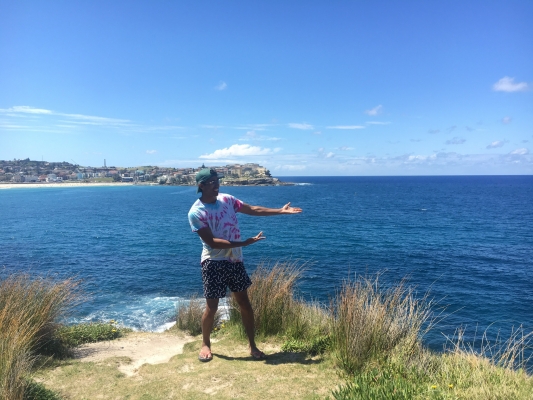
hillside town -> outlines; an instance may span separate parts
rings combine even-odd
[[[65,162],[59,162],[37,161],[28,159],[0,160],[0,183],[42,183],[85,182],[120,182],[140,184],[181,185],[196,185],[195,176],[201,168],[212,168],[224,177],[221,182],[227,185],[275,185],[284,183],[272,177],[268,169],[255,163],[237,164],[232,164],[224,166],[202,166],[187,168],[172,168],[153,166],[125,167],[107,166],[105,159],[103,167],[82,166]]]

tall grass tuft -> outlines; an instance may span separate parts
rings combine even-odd
[[[448,338],[446,352],[451,353],[463,357],[477,357],[487,359],[492,365],[512,370],[527,370],[533,355],[533,332],[527,333],[521,324],[518,328],[512,328],[509,337],[503,338],[499,332],[493,340],[489,339],[487,330],[484,331],[480,339],[479,344],[476,345],[476,341],[469,343],[464,341],[465,328],[457,329],[454,338]]]
[[[181,330],[185,331],[194,337],[202,333],[201,319],[205,309],[205,300],[195,295],[187,302],[180,302],[177,308],[176,323],[176,327]],[[220,324],[221,316],[220,310],[215,315],[214,328]]]
[[[329,332],[330,318],[326,309],[317,303],[308,303],[295,298],[295,285],[303,270],[303,265],[293,262],[278,262],[272,267],[267,264],[260,264],[251,276],[253,285],[247,290],[254,313],[256,333],[259,337],[277,336],[286,338],[281,350],[288,352],[305,352],[313,355],[323,353],[329,348],[331,341]],[[236,301],[232,298],[230,302],[230,322],[239,326],[243,337],[242,319]]]
[[[406,287],[404,281],[386,290],[380,288],[379,275],[373,279],[361,278],[354,281],[345,281],[331,304],[332,325],[331,329],[333,345],[337,357],[344,370],[350,374],[360,371],[370,362],[386,359],[394,353],[403,352],[403,358],[408,358],[417,351],[420,337],[422,336],[422,328],[430,316],[430,303],[426,298],[416,299],[412,289]]]
[[[253,285],[247,290],[254,313],[256,333],[260,336],[277,335],[285,332],[290,328],[298,330],[299,321],[297,317],[299,305],[295,301],[293,294],[295,283],[301,274],[301,268],[295,263],[277,263],[271,268],[267,265],[261,264],[257,267],[251,277]],[[232,297],[230,303],[230,320],[237,323],[241,322],[241,318],[238,305]]]
[[[52,340],[59,321],[81,298],[78,281],[70,279],[58,282],[50,278],[33,278],[26,274],[16,274],[8,277],[0,282],[0,391],[6,400],[22,399],[26,385],[26,378],[29,374],[36,359],[36,351],[43,348]]]

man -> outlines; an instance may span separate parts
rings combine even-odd
[[[202,347],[198,359],[204,362],[212,360],[210,336],[213,327],[215,314],[218,308],[219,299],[225,297],[228,286],[240,308],[243,323],[249,342],[251,356],[255,359],[265,359],[265,354],[257,348],[254,339],[255,332],[253,311],[248,297],[247,290],[252,283],[244,267],[242,255],[242,247],[250,245],[267,238],[261,233],[242,241],[236,215],[237,212],[255,216],[267,216],[285,214],[294,214],[302,212],[301,208],[290,207],[290,202],[278,209],[267,208],[259,206],[252,206],[242,202],[231,195],[219,193],[219,177],[214,169],[203,169],[196,174],[196,180],[201,197],[194,203],[188,214],[189,221],[193,232],[197,232],[203,244],[203,249],[201,259],[204,294],[206,301],[206,308],[202,317]]]

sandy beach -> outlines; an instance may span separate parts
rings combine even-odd
[[[83,187],[109,186],[131,186],[135,184],[131,183],[124,183],[120,182],[106,183],[96,183],[76,182],[65,182],[61,183],[0,183],[0,190],[3,189],[34,188],[50,188]]]

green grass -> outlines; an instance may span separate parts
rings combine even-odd
[[[179,398],[182,389],[193,398],[207,398],[212,395],[201,391],[207,380],[220,398],[230,398],[236,394],[249,398],[282,398],[285,393],[293,398],[317,398],[320,386],[328,388],[331,397],[339,399],[531,399],[533,379],[525,370],[527,363],[526,350],[531,348],[532,334],[519,327],[506,339],[488,340],[487,335],[482,336],[481,345],[464,342],[462,330],[450,342],[443,353],[433,353],[423,346],[422,339],[427,326],[431,327],[431,304],[426,297],[419,298],[404,281],[382,289],[378,277],[370,279],[361,277],[344,283],[327,308],[315,303],[305,303],[294,296],[294,288],[303,268],[294,263],[279,263],[272,266],[260,265],[253,275],[249,295],[254,311],[259,343],[270,355],[265,362],[251,363],[237,305],[231,302],[230,321],[217,323],[213,334],[215,359],[210,363],[199,365],[196,359],[200,341],[185,346],[184,357],[178,357],[167,365],[141,367],[142,379],[133,381],[117,371],[115,362],[100,364],[58,361],[60,368],[47,371],[46,387],[31,380],[39,355],[66,356],[62,351],[85,343],[114,339],[128,332],[113,322],[63,326],[59,322],[72,306],[80,300],[79,283],[71,280],[58,281],[17,274],[0,282],[0,392],[6,400],[61,398],[53,389],[67,387],[72,399],[97,394],[101,384],[118,397],[142,398],[141,394],[159,398]],[[200,298],[181,305],[177,314],[177,328],[198,336],[204,305]],[[175,387],[175,381],[180,381],[181,389]]]
[[[423,335],[434,325],[430,319],[432,305],[427,296],[416,297],[413,289],[404,280],[383,290],[379,282],[380,274],[371,279],[362,277],[344,283],[331,302],[329,309],[299,301],[294,298],[293,289],[302,269],[293,263],[279,263],[271,267],[261,265],[252,276],[253,285],[248,291],[254,310],[258,335],[263,338],[271,336],[285,338],[281,350],[288,353],[322,354],[333,359],[344,375],[347,383],[331,393],[335,399],[453,399],[461,398],[484,399],[530,399],[533,392],[533,378],[523,370],[528,361],[524,355],[526,349],[530,348],[532,333],[526,333],[521,327],[514,331],[509,339],[491,342],[484,336],[480,351],[473,351],[474,345],[463,343],[461,333],[443,354],[430,352],[422,344]],[[233,304],[231,319],[234,327],[240,323],[238,308]]]
[[[63,398],[57,393],[53,391],[48,389],[41,383],[36,382],[29,379],[26,384],[24,395],[24,400],[63,400]]]
[[[62,326],[56,330],[55,337],[64,345],[68,347],[75,347],[83,344],[96,342],[113,340],[123,336],[124,334],[132,331],[131,329],[118,326],[115,321],[112,320],[106,323],[86,323],[67,326]]]
[[[57,281],[51,278],[41,278],[31,277],[27,274],[15,274],[0,281],[0,391],[6,399],[14,400],[22,399],[26,388],[27,377],[31,374],[33,365],[38,358],[39,352],[45,348],[52,341],[60,320],[80,299],[79,282],[72,280]]]

